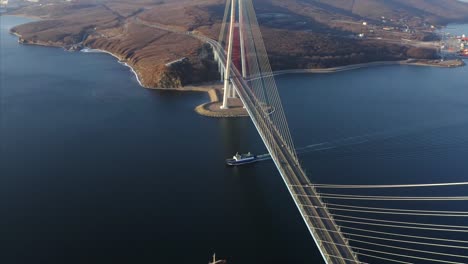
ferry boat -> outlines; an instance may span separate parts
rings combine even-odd
[[[238,166],[252,163],[257,162],[257,157],[249,152],[250,153],[244,154],[235,153],[237,154],[235,155],[234,155],[232,159],[228,159],[226,160],[226,164],[230,166]]]

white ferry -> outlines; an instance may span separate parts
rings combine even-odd
[[[226,160],[226,164],[230,166],[238,166],[253,163],[258,161],[257,157],[249,152],[250,153],[245,154],[241,154],[237,153],[236,154],[232,159],[228,159]]]

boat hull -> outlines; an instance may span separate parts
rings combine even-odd
[[[254,163],[258,161],[257,158],[252,158],[250,159],[238,160],[232,159],[228,159],[226,160],[226,164],[229,166],[239,166],[243,165],[250,164]]]

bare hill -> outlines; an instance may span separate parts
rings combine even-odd
[[[70,47],[76,45],[84,45],[112,52],[135,67],[147,87],[175,87],[197,82],[217,79],[207,48],[199,41],[191,37],[148,25],[162,25],[176,31],[196,31],[217,40],[226,0],[74,0],[70,2],[55,0],[43,0],[41,5],[30,3],[12,12],[19,14],[41,16],[44,20],[16,27],[13,31],[21,35],[24,43]],[[447,23],[468,21],[468,4],[453,0],[253,0],[274,70],[297,68],[321,68],[384,60],[400,60],[408,58],[433,58],[437,55],[434,46],[423,41],[433,39],[432,25],[443,25]],[[179,68],[170,69],[164,64],[185,57],[189,60]],[[356,37],[364,32],[365,38]],[[364,21],[368,22],[367,26],[362,26]],[[136,23],[137,19],[146,23]]]

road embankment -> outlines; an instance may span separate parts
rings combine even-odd
[[[439,60],[424,60],[408,59],[410,60],[396,61],[385,61],[373,62],[358,64],[336,67],[329,68],[311,69],[298,69],[282,70],[273,72],[273,76],[288,74],[307,73],[312,73],[325,74],[334,73],[359,69],[383,66],[398,65],[421,66],[431,67],[450,68],[461,67],[466,65],[464,61],[460,59],[447,60],[443,61]]]

